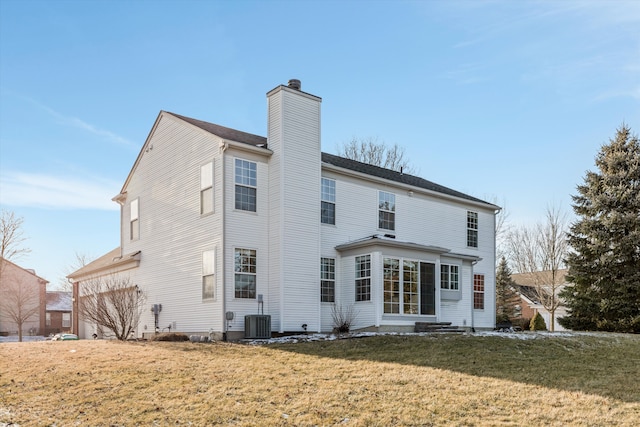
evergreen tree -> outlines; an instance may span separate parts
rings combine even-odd
[[[544,319],[540,314],[539,312],[536,312],[533,318],[531,319],[530,324],[530,330],[533,331],[545,331],[547,330],[546,323]]]
[[[496,317],[497,321],[509,320],[515,317],[515,306],[518,302],[518,296],[513,288],[514,282],[511,276],[511,271],[504,256],[502,257],[496,271]]]
[[[637,136],[631,134],[630,128],[623,124],[617,131],[615,138],[602,147],[596,158],[597,172],[587,171],[584,184],[577,187],[578,195],[573,196],[573,209],[579,219],[571,225],[568,235],[569,243],[573,250],[567,257],[566,262],[569,269],[566,279],[570,283],[561,294],[568,308],[568,315],[559,321],[562,326],[576,330],[598,330],[640,333],[640,144]]]

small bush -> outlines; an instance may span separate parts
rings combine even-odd
[[[181,333],[177,333],[173,332],[174,333],[162,333],[154,335],[149,339],[152,341],[165,341],[176,342],[189,341],[189,337],[186,335]]]
[[[353,305],[349,305],[346,309],[343,306],[334,304],[332,308],[332,317],[334,326],[333,331],[334,333],[339,334],[348,333],[357,315]]]
[[[519,318],[511,320],[514,327],[519,327],[521,330],[526,331],[530,329],[531,318]]]
[[[537,312],[531,320],[530,325],[530,329],[533,331],[546,331],[547,327],[543,317],[538,313]]]
[[[511,323],[512,323],[509,317],[506,313],[496,314],[496,324]]]

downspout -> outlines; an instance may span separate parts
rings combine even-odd
[[[222,167],[221,173],[222,177],[221,193],[222,199],[221,209],[222,223],[222,239],[221,252],[220,256],[222,260],[222,271],[221,275],[222,283],[222,290],[221,294],[222,304],[222,321],[223,325],[222,329],[223,335],[223,341],[227,341],[227,330],[228,322],[226,318],[226,288],[225,284],[226,260],[225,256],[226,238],[226,218],[225,203],[226,195],[225,188],[226,190],[225,161],[225,153],[228,147],[228,143],[226,141],[222,140],[220,144]]]
[[[470,297],[471,319],[471,332],[475,332],[474,321],[474,266],[479,262],[477,261],[472,261],[471,264],[471,276]]]

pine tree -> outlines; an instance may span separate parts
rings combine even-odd
[[[513,288],[514,282],[511,276],[511,271],[504,256],[502,257],[496,271],[496,320],[499,322],[511,319],[515,317],[515,306],[518,302],[518,296]]]
[[[533,318],[531,319],[530,324],[530,330],[533,331],[546,331],[547,329],[546,323],[544,319],[540,314],[539,312],[536,312]]]
[[[632,135],[630,129],[624,123],[617,131],[615,138],[602,147],[596,158],[597,172],[587,172],[583,184],[577,187],[578,195],[573,196],[573,209],[579,219],[571,225],[568,235],[569,243],[573,250],[566,259],[569,270],[566,279],[570,283],[561,294],[568,308],[568,315],[559,321],[563,326],[575,330],[598,330],[640,333],[640,145],[637,135]]]

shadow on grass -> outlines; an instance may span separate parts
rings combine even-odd
[[[627,402],[640,402],[640,336],[632,335],[591,336],[587,335],[568,336],[548,336],[525,340],[495,336],[452,335],[414,336],[381,335],[363,338],[288,344],[273,344],[270,348],[301,354],[324,357],[394,363],[442,369],[482,377],[490,377],[562,390],[594,394]],[[515,393],[514,398],[523,398]]]

